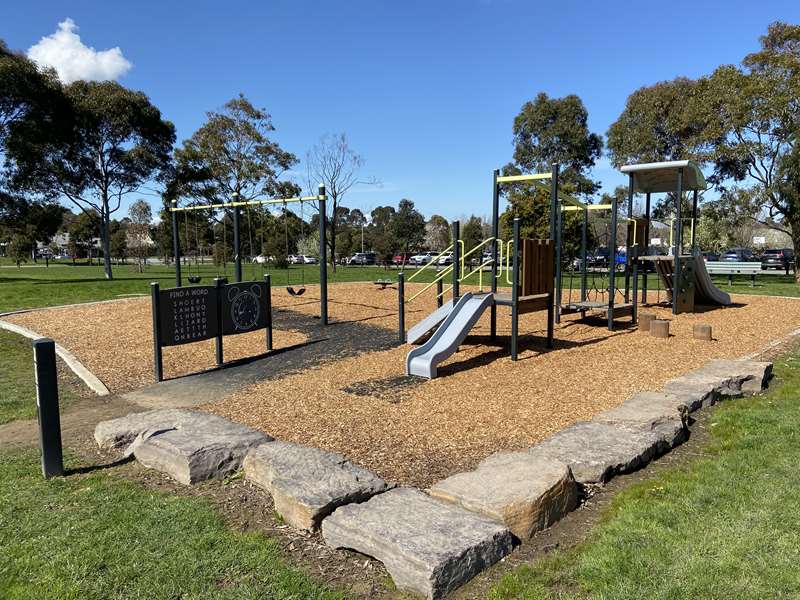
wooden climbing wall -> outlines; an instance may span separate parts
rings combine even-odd
[[[522,263],[521,272],[520,296],[528,296],[536,294],[552,293],[554,289],[554,245],[552,240],[521,239],[521,252]]]

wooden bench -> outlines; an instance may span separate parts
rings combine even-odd
[[[755,287],[755,278],[757,274],[761,273],[761,264],[757,262],[737,262],[715,261],[709,261],[705,263],[707,272],[712,275],[728,275],[728,285],[731,286],[733,282],[733,275],[751,275],[751,287]]]

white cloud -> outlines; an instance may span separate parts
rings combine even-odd
[[[68,18],[58,24],[57,32],[43,38],[28,50],[28,57],[40,65],[54,68],[62,82],[69,83],[79,80],[101,81],[106,80],[116,80],[131,69],[132,63],[124,57],[119,47],[98,51],[83,44],[80,37],[76,32],[77,26],[72,19]]]

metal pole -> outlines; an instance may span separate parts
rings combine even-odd
[[[151,299],[152,317],[153,337],[154,359],[154,374],[157,383],[163,380],[163,366],[160,323],[159,315],[160,311],[160,296],[159,285],[156,281],[151,284]]]
[[[586,301],[587,293],[587,257],[588,235],[588,224],[589,212],[588,208],[584,208],[583,212],[583,216],[581,246],[581,300],[582,302]]]
[[[674,266],[673,279],[672,310],[673,314],[678,314],[678,303],[677,298],[681,291],[680,286],[681,279],[680,274],[681,263],[680,256],[682,245],[681,199],[683,190],[683,168],[679,168],[677,175],[676,212],[675,225],[675,231],[673,248]]]
[[[234,278],[237,283],[242,281],[242,268],[240,242],[240,208],[238,205],[234,205],[233,210],[233,245],[235,264],[235,271]],[[238,194],[234,193],[235,200],[238,200]]]
[[[556,234],[556,213],[557,203],[559,166],[557,163],[553,163],[551,167],[551,187],[550,210],[550,239],[555,240]]]
[[[443,283],[441,279],[439,279],[438,278],[436,287],[437,291],[437,307],[441,307],[443,304]]]
[[[696,249],[696,241],[697,219],[698,197],[698,191],[694,189],[693,194],[692,217],[691,239],[691,243],[692,255]]]
[[[492,187],[493,191],[492,204],[492,235],[494,239],[492,243],[492,267],[491,271],[492,279],[491,290],[493,294],[497,292],[498,259],[499,229],[499,185],[497,181],[499,174],[499,169],[493,170],[493,182]],[[497,321],[497,307],[493,303],[490,308],[490,337],[493,341],[496,337]]]
[[[320,184],[318,188],[319,206],[319,212],[320,264],[320,321],[323,326],[328,326],[328,289],[327,266],[327,254],[326,235],[327,229],[326,206],[326,189],[324,184]]]
[[[265,307],[267,320],[266,337],[267,352],[273,350],[273,320],[272,309],[271,286],[271,278],[270,274],[264,274],[264,280],[266,288],[265,299]]]
[[[459,221],[454,221],[452,225],[453,249],[454,247],[453,254],[452,276],[453,282],[453,297],[454,305],[460,295],[459,279],[460,275],[460,248],[459,244],[460,234],[460,225]]]
[[[556,290],[554,299],[555,323],[560,323],[562,288],[562,249],[563,223],[562,206],[560,201],[556,200],[556,233],[554,242],[555,244],[555,260]]]
[[[646,195],[645,216],[646,220],[644,234],[644,248],[645,254],[649,254],[650,240],[650,217],[651,195],[648,191]],[[648,278],[648,273],[645,267],[643,274],[642,288],[641,303],[646,304],[647,300]],[[654,264],[654,272],[655,270],[655,262]]]
[[[513,227],[513,244],[514,248],[513,255],[512,280],[512,307],[511,354],[512,361],[517,361],[518,351],[518,307],[519,285],[519,261],[520,239],[520,219],[515,217]]]
[[[398,319],[399,339],[401,343],[405,343],[406,339],[405,330],[405,310],[404,287],[404,273],[400,272],[398,275]]]
[[[224,362],[223,343],[222,320],[222,289],[225,284],[227,284],[227,278],[218,278],[214,279],[217,297],[217,313],[216,317],[219,325],[218,334],[215,339],[215,356],[217,366],[221,366]]]
[[[180,287],[182,286],[180,246],[177,212],[173,210],[171,211],[173,244],[173,249],[175,264],[175,273],[176,287]],[[173,209],[177,207],[177,201],[173,200],[170,205]]]
[[[63,467],[62,444],[60,422],[55,342],[47,337],[33,341],[34,366],[38,420],[40,438],[42,475],[47,479],[56,476],[63,476],[64,472]]]
[[[616,241],[617,227],[617,199],[613,197],[612,202],[611,227],[610,237],[609,260],[610,264],[608,282],[609,280],[608,295],[608,309],[607,318],[609,330],[613,330],[614,325],[613,323],[616,285],[615,287],[616,261],[617,245]]]
[[[626,231],[626,252],[625,275],[625,287],[624,300],[627,304],[630,300],[630,277],[633,264],[631,258],[631,240]],[[633,210],[634,180],[633,175],[630,173],[629,178],[628,196],[627,207],[628,227],[631,227],[632,222],[629,220],[632,218]],[[633,229],[635,232],[635,224],[633,224]]]

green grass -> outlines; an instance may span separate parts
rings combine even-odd
[[[145,599],[257,599],[337,599],[345,595],[322,587],[299,570],[286,564],[277,542],[259,533],[232,532],[206,500],[151,492],[136,483],[102,472],[44,481],[40,473],[36,451],[0,452],[0,597],[9,600],[35,598],[97,600],[138,598]]]
[[[635,598],[664,598],[743,599],[800,597],[800,498],[795,484],[800,453],[800,352],[775,366],[782,384],[761,397],[731,401],[717,409],[711,417],[711,440],[705,450],[708,456],[666,471],[619,494],[587,542],[572,551],[560,553],[509,573],[490,593],[490,599]]]
[[[6,423],[20,419],[30,419],[36,417],[36,402],[34,381],[33,358],[31,340],[0,329],[0,389],[0,424]],[[59,391],[60,406],[64,407],[74,400],[78,394],[69,386],[61,385]]]

